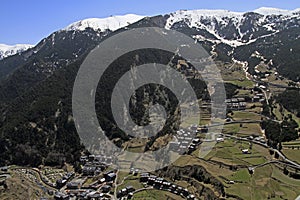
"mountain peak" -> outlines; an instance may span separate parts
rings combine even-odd
[[[263,15],[293,15],[295,13],[300,11],[299,9],[293,10],[288,10],[276,8],[268,7],[262,7],[260,8],[259,8],[253,11],[253,12]]]
[[[99,30],[103,31],[108,29],[112,31],[114,31],[118,29],[126,26],[140,20],[146,16],[142,16],[133,14],[125,14],[127,15],[119,16],[112,16],[105,18],[90,18],[75,22],[65,28],[64,30],[80,30],[80,31],[84,30],[89,27],[94,29],[95,30]]]
[[[171,13],[169,18],[168,19],[165,28],[170,29],[173,24],[180,21],[188,21],[189,25],[195,27],[199,27],[208,28],[206,27],[205,27],[200,23],[201,19],[210,19],[208,20],[214,19],[218,21],[225,21],[222,19],[227,18],[231,18],[237,21],[242,18],[244,13],[240,12],[235,12],[227,10],[207,10],[201,9],[203,10],[181,10]]]
[[[244,14],[241,12],[237,12],[226,10],[215,10],[203,9],[200,9],[196,10],[181,10],[171,13],[174,15],[190,15],[207,16],[217,16],[221,17],[230,16],[238,16]]]
[[[6,57],[22,52],[27,50],[28,49],[33,47],[35,45],[25,44],[20,44],[12,45],[0,44],[0,60]]]

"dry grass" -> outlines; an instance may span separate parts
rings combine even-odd
[[[298,149],[283,149],[282,151],[286,157],[298,163],[300,163],[300,150]]]
[[[8,178],[6,181],[8,187],[6,190],[2,187],[0,187],[0,199],[3,200],[20,199],[18,200],[38,199],[40,199],[40,197],[48,197],[47,193],[43,191],[40,187],[38,187],[36,183],[28,179],[24,176],[17,174],[13,173],[11,178]]]
[[[249,123],[247,124],[245,123],[241,125],[243,126],[239,128],[238,135],[241,136],[245,136],[254,135],[258,136],[262,135],[261,128],[259,124],[257,123]]]
[[[233,117],[233,119],[237,121],[244,120],[260,120],[261,118],[262,117],[257,114],[252,112],[244,111],[235,111],[232,113],[234,113],[232,117]]]

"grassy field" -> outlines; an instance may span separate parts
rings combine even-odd
[[[254,84],[252,81],[245,79],[243,80],[238,80],[228,81],[228,82],[238,86],[240,87],[247,88],[253,88]]]
[[[283,145],[286,146],[293,146],[298,147],[299,146],[300,148],[300,139],[298,139],[293,141],[287,142],[283,142]]]
[[[235,134],[239,132],[240,130],[240,124],[227,124],[225,125],[224,125],[223,129],[223,133],[228,134]]]
[[[222,170],[219,169],[221,168],[217,165],[209,163],[203,160],[198,159],[189,155],[183,155],[176,161],[173,164],[177,166],[197,165],[201,165],[202,166],[210,173],[214,175],[218,178],[219,175],[223,175],[224,176],[232,174],[232,171],[228,170],[229,169],[222,168]]]
[[[233,175],[226,177],[230,180],[236,181],[234,184],[227,184],[226,192],[237,195],[246,200],[257,199],[295,199],[299,195],[300,187],[300,180],[292,179],[285,175],[278,169],[272,165],[268,165],[260,168],[257,168],[252,176],[247,173],[246,174],[247,170],[239,170]]]
[[[245,89],[239,89],[238,92],[239,93],[235,96],[252,96],[251,93],[252,92],[248,89],[244,90]]]
[[[122,171],[118,171],[118,172],[117,176],[118,174],[117,179],[117,184],[121,183],[124,178],[130,175],[128,174],[130,173]]]
[[[237,123],[235,124],[228,124],[224,125],[223,129],[223,133],[228,134],[237,134],[240,136],[259,135],[263,134],[261,132],[260,124],[258,123]],[[259,121],[261,118],[259,114],[253,112],[241,111],[234,111],[232,115],[229,116],[235,121]]]
[[[256,113],[261,113],[262,109],[262,104],[258,102],[254,102],[252,103],[247,103],[247,107],[246,105],[247,111],[248,111]]]
[[[222,79],[223,77],[224,82],[231,83],[238,86],[245,88],[252,88],[254,85],[254,83],[246,78],[246,74],[245,73],[241,67],[243,67],[239,64],[235,63],[231,63],[228,65],[221,64],[217,66],[221,71]]]
[[[240,151],[243,149],[248,149],[249,147],[249,143],[247,142],[237,141],[229,139],[217,144],[214,148],[204,159],[208,159],[218,161],[226,164],[235,165],[257,165],[266,162],[266,159],[268,152],[261,149],[257,150],[255,147],[258,145],[253,144],[253,147],[251,151],[251,154],[244,154]]]
[[[122,189],[126,187],[127,186],[132,186],[136,189],[144,188],[144,186],[140,182],[139,180],[140,176],[138,175],[134,176],[136,175],[129,174],[128,172],[119,171],[118,174],[117,185],[118,183],[117,191]]]
[[[198,117],[194,116],[196,117],[191,117],[184,119],[183,123],[180,125],[185,128],[186,128],[193,124],[197,124],[197,126],[200,122],[200,117]]]
[[[237,135],[240,136],[247,136],[252,135],[261,136],[262,134],[262,133],[261,129],[260,124],[256,123],[246,123],[242,124],[242,127],[240,127]]]
[[[267,199],[295,199],[299,195],[300,187],[300,180],[293,179],[283,174],[282,171],[273,165],[267,165],[256,169],[253,175],[249,174],[247,169],[241,169],[237,171],[233,171],[208,163],[203,160],[195,159],[197,158],[187,155],[183,156],[177,161],[173,164],[180,166],[189,165],[200,165],[204,167],[224,184],[226,193],[236,195],[246,200]],[[262,147],[258,146],[253,146],[254,149],[259,152],[266,157],[270,157],[267,150]],[[230,156],[230,154],[223,153],[218,155]],[[229,181],[234,181],[234,184],[229,184]],[[229,147],[230,143],[225,144],[223,145]],[[233,156],[235,151],[231,151],[231,155],[233,152]]]
[[[259,136],[262,135],[261,128],[259,124],[257,123],[241,123],[242,125],[242,127],[240,127],[240,124],[228,124],[224,125],[223,129],[223,133],[228,134],[236,134],[239,136],[246,136],[255,135]]]
[[[251,178],[251,176],[248,171],[247,169],[242,169],[236,172],[230,177],[229,176],[229,180],[231,180],[237,182],[249,182]]]
[[[298,163],[300,163],[300,150],[296,149],[283,149],[282,151],[286,157]]]
[[[144,186],[140,182],[138,178],[134,178],[136,179],[126,179],[122,185],[118,186],[117,190],[120,190],[128,186],[133,186],[133,188],[137,189],[144,188]]]
[[[169,192],[158,190],[150,189],[152,190],[144,190],[140,192],[134,194],[133,198],[131,199],[136,200],[155,200],[159,199],[163,200],[167,199],[172,200],[183,200],[185,199],[181,197],[173,194]]]
[[[232,116],[231,117],[235,120],[237,121],[242,120],[260,120],[261,118],[261,116],[257,114],[252,112],[242,111],[234,111]]]
[[[277,180],[279,180],[286,184],[287,185],[294,186],[298,186],[299,188],[300,184],[300,180],[294,179],[291,178],[285,175],[279,170],[276,168],[272,170],[272,174],[271,177]]]
[[[282,143],[283,149],[282,151],[286,157],[290,159],[299,163],[300,163],[300,151],[298,148],[298,147],[300,148],[300,139],[292,141]],[[297,123],[300,127],[300,119],[297,117],[295,115],[284,108],[282,108],[283,110],[281,114],[280,110],[280,106],[279,104],[275,104],[275,108],[273,110],[274,115],[276,116],[278,120],[283,120],[284,116],[292,115],[292,117]],[[294,147],[294,149],[287,149],[290,147]]]
[[[227,82],[235,80],[242,80],[246,79],[246,75],[244,71],[242,69],[240,64],[234,63],[235,64],[230,63],[229,66],[223,63],[217,66],[221,70],[221,74],[224,81]]]

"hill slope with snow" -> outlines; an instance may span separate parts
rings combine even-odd
[[[171,13],[166,21],[165,28],[172,29],[185,26],[186,25],[190,28],[198,30],[204,30],[215,37],[215,42],[221,42],[233,47],[245,45],[253,42],[260,37],[265,37],[271,34],[275,34],[279,31],[292,27],[296,27],[299,26],[300,16],[300,9],[292,10],[285,10],[274,8],[269,8],[263,7],[253,11],[245,12],[234,12],[226,10],[182,10]],[[199,36],[193,35],[197,38]]]
[[[4,44],[0,44],[0,60],[4,58],[15,54],[20,53],[27,50],[28,49],[33,47],[33,45],[27,44],[8,45]]]
[[[92,18],[86,19],[73,23],[65,28],[64,30],[70,31],[71,30],[78,30],[82,31],[89,27],[95,30],[106,31],[104,30],[109,30],[114,31],[120,28],[127,26],[144,18],[144,16],[137,15],[133,14],[126,14],[128,15],[118,16],[113,16],[106,18]]]

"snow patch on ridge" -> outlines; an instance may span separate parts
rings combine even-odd
[[[180,21],[187,20],[189,21],[191,27],[198,27],[202,25],[198,23],[202,19],[215,19],[223,23],[228,23],[223,19],[226,18],[232,18],[237,20],[235,21],[239,21],[243,16],[243,13],[239,12],[234,12],[226,10],[181,10],[170,14],[170,16],[167,21],[166,26],[165,28],[170,29],[173,24]]]
[[[20,44],[12,45],[0,44],[0,60],[4,58],[15,54],[20,53],[27,50],[28,49],[33,47],[35,45],[25,44]]]
[[[92,18],[86,19],[73,23],[62,30],[66,30],[68,31],[73,30],[78,30],[82,31],[89,27],[95,30],[102,30],[100,31],[109,30],[114,31],[118,29],[129,25],[140,20],[146,16],[142,16],[133,14],[126,14],[128,15],[118,16],[113,16],[106,18]]]
[[[286,16],[290,15],[294,15],[294,14],[299,12],[300,10],[300,9],[292,10],[287,10],[275,8],[267,7],[262,7],[260,8],[259,8],[253,11],[253,12],[263,15],[282,15]]]

